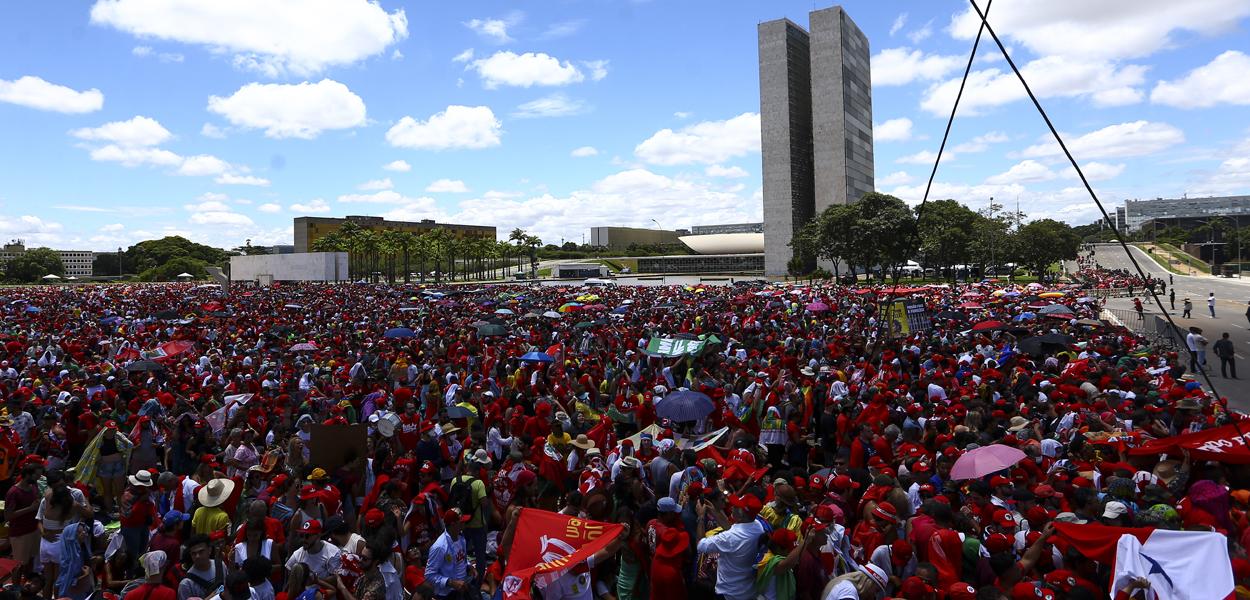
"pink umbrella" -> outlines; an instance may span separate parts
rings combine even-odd
[[[1001,471],[1025,459],[1025,453],[1018,449],[998,444],[991,444],[966,452],[958,458],[951,470],[951,479],[958,480],[978,479],[987,475]]]
[[[806,310],[813,312],[821,312],[829,310],[829,306],[827,304],[820,302],[816,301],[806,305]]]

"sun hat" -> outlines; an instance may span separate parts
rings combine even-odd
[[[151,472],[146,470],[141,470],[135,474],[127,477],[128,481],[133,485],[143,487],[150,487],[154,484]]]
[[[306,479],[309,481],[318,481],[328,479],[327,472],[322,468],[318,467],[313,469],[307,477]]]
[[[585,450],[595,446],[595,442],[589,439],[587,435],[583,434],[579,434],[571,443],[574,447]]]
[[[235,487],[235,483],[232,479],[219,478],[210,480],[207,484],[200,488],[197,494],[197,498],[200,504],[206,507],[215,507],[224,504],[229,498]]]

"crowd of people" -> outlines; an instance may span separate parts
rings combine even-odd
[[[4,598],[387,600],[512,596],[503,584],[521,508],[537,508],[590,521],[624,524],[623,535],[533,594],[546,600],[707,598],[784,600],[1150,597],[1148,581],[1111,582],[1110,567],[1066,546],[1055,523],[1096,523],[1224,533],[1240,597],[1249,597],[1250,483],[1238,465],[1127,453],[1145,441],[1216,427],[1240,417],[1185,374],[1188,357],[1154,351],[1126,330],[1098,321],[1099,302],[1075,286],[939,285],[911,288],[782,285],[426,288],[417,286],[284,284],[229,290],[184,284],[8,288],[0,302],[0,469],[12,573]],[[951,469],[965,453],[995,444],[1024,451],[1024,460],[976,478],[955,478]],[[892,299],[925,309],[917,320],[885,308]],[[357,449],[335,433],[361,429],[365,443]]]

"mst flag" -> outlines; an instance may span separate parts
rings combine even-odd
[[[1234,583],[1226,536],[1215,532],[1174,531],[1150,528],[1124,528],[1090,524],[1057,523],[1057,544],[1073,547],[1083,555],[1113,567],[1111,596],[1134,578],[1144,577],[1151,583],[1149,600],[1223,599],[1233,592]]]
[[[1238,426],[1245,432],[1250,433],[1250,425],[1244,422],[1237,425],[1231,424],[1219,427],[1148,441],[1138,447],[1129,450],[1129,454],[1135,456],[1164,454],[1179,455],[1184,449],[1189,451],[1192,459],[1196,461],[1216,461],[1229,464],[1250,464],[1250,448],[1246,444],[1246,439],[1238,430]]]
[[[542,589],[610,543],[624,531],[623,525],[579,519],[565,515],[525,507],[520,513],[508,560],[503,584],[504,600],[530,600],[531,582]]]

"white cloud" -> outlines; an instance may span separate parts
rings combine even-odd
[[[506,199],[519,197],[523,195],[519,192],[490,190],[481,196],[486,199]]]
[[[682,111],[678,111],[673,114],[674,117],[678,119],[684,119],[688,118],[693,114],[690,112]]]
[[[482,79],[484,87],[492,89],[502,86],[528,87],[535,86],[561,86],[583,81],[585,77],[582,72],[569,61],[563,61],[544,53],[527,52],[521,55],[510,51],[499,51],[489,57],[472,61],[468,67],[476,71]]]
[[[553,23],[540,35],[540,39],[553,39],[570,36],[581,30],[585,23],[585,20],[571,20],[568,21]]]
[[[343,84],[329,79],[324,79],[317,83],[304,82],[296,85],[250,83],[242,87],[229,97],[209,96],[208,110],[223,116],[236,126],[265,129],[266,137],[281,139],[291,137],[311,140],[326,130],[354,128],[366,124],[366,108],[364,102]]]
[[[1089,181],[1098,181],[1112,179],[1119,176],[1125,170],[1126,165],[1122,163],[1118,164],[1110,164],[1093,161],[1081,164],[1081,170]],[[1076,172],[1072,167],[1068,167],[1062,173],[1062,177],[1070,179],[1078,179]]]
[[[390,178],[384,178],[367,181],[357,186],[357,189],[364,191],[375,191],[392,189],[394,186]]]
[[[726,191],[705,181],[666,177],[643,169],[631,169],[608,176],[585,188],[560,196],[545,193],[523,199],[484,198],[461,201],[457,212],[445,215],[429,209],[414,215],[430,218],[445,218],[453,222],[492,222],[502,233],[519,226],[554,244],[561,238],[579,240],[588,228],[607,222],[626,226],[653,227],[649,219],[682,224],[740,222],[759,221],[763,205],[759,193]]]
[[[908,39],[913,44],[918,44],[930,37],[933,34],[932,19],[923,26],[907,34]]]
[[[87,113],[99,110],[103,107],[104,96],[99,90],[94,88],[81,92],[68,87],[51,83],[35,76],[24,76],[13,81],[0,79],[0,102],[4,102],[41,110],[68,113]]]
[[[240,175],[229,173],[223,173],[214,179],[215,183],[226,185],[248,185],[264,187],[269,186],[271,182],[267,179],[250,175]]]
[[[1062,55],[1078,60],[1120,59],[1142,57],[1177,44],[1173,32],[1195,32],[1207,36],[1235,30],[1242,18],[1250,15],[1250,4],[1242,0],[1205,0],[1201,2],[1177,2],[1173,0],[1049,0],[1045,2],[1012,2],[993,7],[990,22],[999,34],[1019,41],[1036,54],[1041,56]],[[968,8],[952,18],[949,30],[956,39],[973,40],[981,21],[975,11]]]
[[[585,112],[587,106],[580,100],[572,99],[561,93],[554,94],[521,104],[510,116],[517,118],[535,118],[569,116]]]
[[[1003,185],[1015,183],[1035,183],[1053,179],[1057,176],[1046,166],[1036,161],[1029,159],[1012,166],[1008,171],[987,178],[985,183],[993,185]]]
[[[226,136],[226,130],[211,123],[204,123],[200,132],[202,136],[217,139],[224,139]]]
[[[139,57],[146,57],[152,54],[153,50],[150,46],[137,46],[132,49],[132,55]]]
[[[363,203],[386,204],[409,204],[425,200],[433,201],[433,199],[425,198],[413,198],[407,197],[393,190],[385,190],[369,194],[347,194],[338,196],[337,201],[341,203]]]
[[[736,166],[725,167],[720,165],[710,165],[705,170],[705,174],[710,177],[735,178],[741,178],[749,176],[748,172],[740,167]]]
[[[899,141],[906,141],[912,138],[912,121],[908,118],[904,117],[889,120],[873,125],[873,139],[880,142]]]
[[[911,182],[913,179],[909,174],[904,171],[896,171],[884,177],[875,179],[875,183],[878,187],[903,185]]]
[[[109,232],[114,232],[121,231],[125,229],[125,225],[120,223],[116,223],[112,224],[107,224],[100,227],[100,231]]]
[[[501,44],[507,43],[514,40],[508,35],[508,27],[515,23],[502,19],[473,19],[463,24],[480,36],[494,43]]]
[[[402,9],[387,13],[378,2],[366,0],[342,0],[333,2],[300,0],[268,0],[262,3],[239,0],[172,0],[156,2],[149,0],[97,0],[91,10],[91,23],[120,29],[142,39],[158,39],[203,46],[215,53],[232,53],[234,65],[274,76],[289,72],[299,75],[309,75],[333,66],[345,66],[384,52],[391,45],[408,36],[407,17]]]
[[[598,150],[592,146],[583,146],[574,149],[570,154],[572,157],[576,157],[578,158],[594,156],[599,154]]]
[[[1116,124],[1076,137],[1063,135],[1069,149],[1078,161],[1100,158],[1108,158],[1141,156],[1155,153],[1185,141],[1184,132],[1168,123],[1140,121]],[[1024,157],[1052,157],[1061,155],[1061,150],[1056,142],[1048,140],[1028,147],[1020,153]]]
[[[331,212],[331,208],[325,199],[317,198],[307,203],[293,203],[289,208],[291,212],[307,214],[323,214]]]
[[[1151,94],[1151,102],[1181,108],[1206,108],[1221,104],[1244,105],[1250,104],[1250,79],[1246,76],[1250,71],[1250,56],[1235,50],[1229,50],[1219,55],[1209,63],[1191,71],[1176,81],[1159,81]]]
[[[956,145],[952,149],[955,154],[974,153],[985,151],[992,144],[1000,143],[1008,141],[1009,137],[1003,132],[992,131],[987,133],[973,138],[972,140]]]
[[[607,77],[609,61],[602,59],[600,60],[586,61],[582,61],[582,64],[589,70],[592,81],[599,81]]]
[[[903,164],[933,165],[938,154],[934,151],[928,150],[923,150],[913,154],[900,157],[895,160],[896,163]],[[944,151],[942,158],[942,162],[954,161],[955,155],[948,151]]]
[[[161,62],[170,63],[170,62],[179,63],[184,62],[185,56],[179,53],[155,53],[151,47],[147,46],[137,46],[132,49],[132,55],[143,58],[155,55]]]
[[[475,52],[473,48],[469,48],[452,57],[452,61],[457,63],[468,62],[474,58]]]
[[[400,159],[388,163],[382,167],[384,170],[398,172],[407,172],[411,170],[411,165],[404,160]]]
[[[70,135],[83,140],[105,142],[128,148],[139,148],[159,145],[173,138],[173,135],[156,120],[145,116],[136,116],[126,121],[109,122],[98,127],[74,129]]]
[[[898,15],[893,22],[889,30],[889,35],[893,36],[905,26],[908,18],[908,13],[905,12]]]
[[[281,204],[273,203],[266,203],[258,206],[257,210],[264,213],[269,213],[271,214],[281,212],[282,208]]]
[[[217,225],[224,226],[254,226],[255,224],[251,218],[243,214],[230,211],[210,211],[208,212],[195,212],[189,217],[189,221],[194,225],[211,226]]]
[[[679,165],[696,163],[711,164],[718,163],[753,152],[758,152],[760,148],[760,118],[758,113],[745,113],[722,121],[707,121],[688,126],[676,131],[666,128],[659,131],[636,146],[635,155],[646,163],[657,165]]]
[[[1020,69],[1038,98],[1088,98],[1097,106],[1118,106],[1139,102],[1145,96],[1139,88],[1144,83],[1147,67],[1138,65],[1119,65],[1100,61],[1071,59],[1060,56],[1049,56],[1029,62]],[[1027,97],[1023,87],[1014,73],[996,68],[971,71],[959,108],[960,114],[970,115],[981,113],[982,109],[1007,104]],[[929,87],[921,103],[921,108],[932,114],[944,116],[950,113],[961,79],[950,79]]]
[[[124,147],[113,144],[112,144],[90,150],[90,158],[95,161],[116,162],[128,167],[144,165],[161,166],[175,166],[183,163],[183,158],[177,154],[164,149],[144,147]]]
[[[429,184],[425,189],[426,192],[433,193],[466,193],[470,191],[463,181],[443,178],[436,180]]]
[[[873,86],[905,85],[920,80],[937,80],[956,70],[965,60],[957,56],[943,56],[935,54],[927,54],[923,51],[903,47],[886,49],[871,57],[871,77]]]
[[[177,170],[176,175],[197,176],[220,175],[226,173],[231,170],[231,165],[217,157],[210,155],[198,155],[185,158]]]
[[[477,149],[497,146],[501,144],[502,124],[488,106],[475,107],[452,105],[445,110],[433,115],[427,120],[421,122],[406,115],[387,132],[386,139],[393,147],[436,150],[453,149]]]

